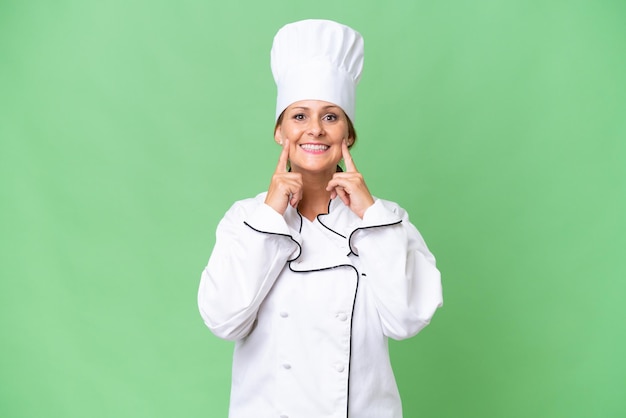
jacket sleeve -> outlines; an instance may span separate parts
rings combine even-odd
[[[198,294],[198,304],[201,315],[208,328],[217,336],[224,339],[233,340],[244,338],[251,330],[254,324],[259,307],[288,261],[296,257],[301,248],[298,242],[299,233],[290,230],[282,216],[263,203],[251,204],[249,200],[247,205],[241,202],[235,203],[220,222],[217,228],[215,245],[206,267],[202,273]]]
[[[365,212],[362,224],[351,233],[349,240],[351,251],[360,258],[362,269],[361,281],[367,281],[367,287],[372,293],[385,335],[395,339],[403,339],[415,335],[429,323],[436,309],[443,304],[440,273],[436,267],[435,260],[417,229],[410,223],[406,211],[391,202],[378,200]]]

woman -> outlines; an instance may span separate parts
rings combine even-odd
[[[372,197],[348,150],[357,139],[353,126],[355,88],[361,73],[363,58],[362,36],[350,28],[332,21],[308,20],[286,25],[276,35],[272,49],[272,68],[278,91],[274,140],[283,147],[267,192],[234,204],[218,225],[214,250],[202,275],[198,298],[200,311],[206,324],[218,337],[236,341],[233,362],[230,418],[304,417],[397,418],[402,416],[400,399],[388,356],[387,338],[404,339],[414,335],[426,325],[442,302],[440,276],[431,253],[404,211],[397,204]],[[337,166],[343,157],[345,172]]]

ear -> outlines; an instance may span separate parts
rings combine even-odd
[[[282,145],[283,141],[283,137],[281,132],[280,129],[280,125],[278,125],[275,127],[274,136],[275,142],[280,145]]]

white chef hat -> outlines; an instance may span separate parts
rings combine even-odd
[[[347,26],[328,20],[304,20],[285,25],[275,35],[271,51],[271,68],[278,89],[276,112],[276,120],[289,105],[299,100],[320,100],[329,102],[341,107],[350,119],[354,122],[355,110],[355,98],[356,86],[360,79],[363,65],[363,39],[358,32]]]

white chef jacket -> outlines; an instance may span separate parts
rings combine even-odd
[[[235,341],[229,418],[400,418],[402,414],[400,399],[389,358],[387,338],[402,339],[413,336],[428,324],[436,309],[442,305],[441,280],[434,259],[416,228],[410,223],[406,212],[395,203],[377,199],[360,220],[338,197],[330,201],[328,212],[310,222],[289,205],[283,216],[264,203],[266,192],[254,198],[236,202],[220,222],[216,234],[216,242],[207,266],[202,274],[198,297],[199,309],[206,324],[217,337]]]

